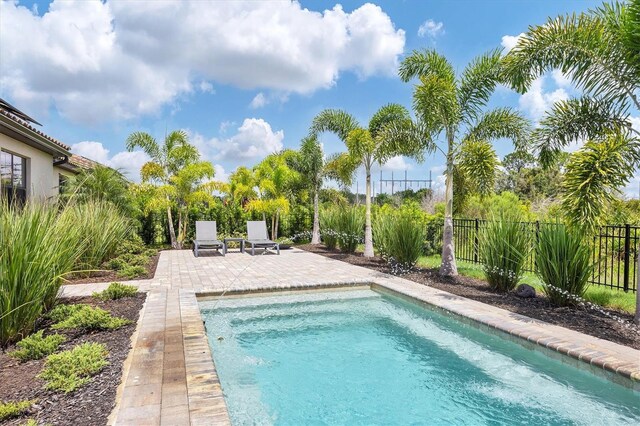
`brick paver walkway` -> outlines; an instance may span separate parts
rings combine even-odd
[[[521,341],[527,338],[529,345],[554,356],[561,356],[565,361],[591,369],[595,373],[640,389],[640,351],[536,320],[409,281],[293,248],[280,254],[252,255],[231,252],[225,256],[206,256],[195,258],[191,251],[163,251],[161,255],[154,279],[130,282],[149,294],[133,339],[133,348],[126,363],[124,375],[110,423],[121,425],[200,425],[229,424],[229,418],[200,315],[196,295],[298,288],[313,288],[371,283],[379,291],[392,291],[424,302],[461,316],[481,327],[502,332],[508,337]],[[109,284],[89,284],[63,287],[61,295],[66,297],[87,295],[104,288]]]

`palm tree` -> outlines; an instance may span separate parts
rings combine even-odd
[[[80,171],[78,174],[71,177],[66,181],[61,193],[62,199],[75,199],[80,201],[95,200],[106,201],[115,205],[122,213],[132,217],[135,212],[134,202],[130,189],[130,184],[119,171],[96,163],[94,167]]]
[[[350,184],[356,169],[364,165],[366,179],[365,198],[365,238],[364,257],[374,257],[372,238],[371,215],[371,168],[375,162],[382,164],[397,154],[389,143],[380,137],[385,128],[394,122],[409,120],[409,114],[406,108],[398,104],[389,104],[379,109],[373,116],[370,121],[367,129],[360,127],[358,122],[353,116],[342,110],[328,109],[320,112],[313,120],[310,137],[316,137],[320,133],[326,131],[335,133],[347,146],[347,152],[333,158],[327,166],[331,175],[337,176],[346,184]]]
[[[298,158],[296,162],[296,167],[306,186],[310,189],[313,200],[313,223],[311,244],[320,244],[319,214],[319,196],[322,186],[324,178],[324,154],[321,145],[315,136],[311,136],[303,139],[301,145]]]
[[[630,125],[630,108],[640,109],[640,0],[634,0],[629,3],[605,4],[586,13],[567,15],[549,19],[544,25],[532,27],[519,40],[516,46],[504,58],[503,80],[521,93],[525,92],[534,80],[551,69],[559,69],[584,93],[581,97],[558,102],[544,116],[534,134],[534,143],[543,164],[550,164],[565,147],[575,141],[586,141],[579,158],[572,162],[573,176],[565,182],[565,206],[570,207],[566,214],[572,223],[590,227],[598,223],[598,215],[603,209],[610,197],[600,197],[597,192],[603,187],[613,185],[614,191],[625,185],[631,177],[634,169],[640,165],[640,132]],[[627,153],[619,167],[609,170],[609,174],[589,172],[594,162],[585,160],[595,150],[610,158],[615,157],[621,152]]]
[[[202,181],[213,176],[215,172],[211,163],[199,161],[200,155],[197,149],[189,143],[187,133],[181,130],[177,130],[167,134],[161,146],[150,134],[143,132],[134,132],[126,140],[127,151],[133,151],[136,147],[140,147],[152,159],[141,167],[141,175],[143,183],[152,182],[159,184],[151,200],[152,205],[156,208],[166,209],[171,245],[174,249],[180,249],[185,236],[187,219],[184,210],[185,206],[196,199],[202,199],[211,188],[202,186]],[[179,219],[178,224],[179,234],[177,239],[173,224],[172,209],[176,205],[179,210]]]
[[[529,129],[528,121],[517,112],[508,108],[497,108],[487,111],[483,111],[497,83],[500,66],[500,52],[495,50],[478,57],[467,66],[460,76],[456,76],[453,66],[445,57],[433,50],[415,51],[402,62],[399,69],[399,77],[406,82],[418,78],[413,95],[413,103],[416,119],[392,124],[384,133],[383,137],[396,147],[396,151],[402,154],[414,156],[418,161],[422,161],[426,153],[440,152],[446,158],[446,171],[445,214],[442,259],[440,274],[446,276],[457,275],[453,236],[453,219],[454,171],[472,173],[470,177],[477,180],[485,176],[495,176],[495,152],[490,147],[489,141],[501,138],[511,138],[517,147],[524,145]],[[475,156],[475,161],[462,161],[470,155]],[[437,144],[442,136],[444,148]],[[455,165],[464,166],[459,169]]]

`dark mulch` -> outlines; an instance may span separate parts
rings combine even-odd
[[[445,278],[438,275],[437,269],[416,268],[411,272],[401,276],[406,279],[454,294],[495,306],[520,314],[561,326],[640,350],[640,335],[635,329],[626,327],[596,311],[571,307],[558,307],[551,305],[546,297],[540,294],[535,298],[524,299],[516,296],[513,292],[505,294],[497,293],[491,290],[485,281],[473,278],[461,276],[450,278]],[[389,274],[389,266],[381,258],[365,258],[358,254],[347,254],[334,250],[330,250],[321,245],[300,245],[299,248],[335,259]],[[610,313],[628,322],[632,320],[633,316],[625,312],[611,309],[604,309]]]
[[[19,425],[25,422],[27,418],[36,418],[39,424],[66,425],[104,425],[115,404],[116,391],[121,379],[123,363],[127,356],[130,348],[130,339],[135,329],[138,316],[146,297],[142,292],[135,296],[114,301],[100,301],[90,297],[68,300],[63,303],[85,303],[108,310],[114,315],[133,320],[131,324],[112,331],[84,332],[74,330],[68,331],[57,331],[68,337],[59,350],[66,350],[85,342],[96,342],[106,344],[109,353],[108,358],[109,364],[86,385],[68,394],[44,389],[44,381],[36,377],[43,368],[44,360],[35,360],[22,363],[4,353],[0,353],[0,401],[37,400],[28,415],[2,423],[8,425]],[[51,324],[46,320],[38,325],[39,329],[47,329]],[[15,348],[9,347],[7,352]]]
[[[94,272],[89,276],[73,276],[67,279],[64,283],[65,285],[84,284],[90,283],[111,282],[117,281],[118,282],[137,280],[150,279],[154,277],[159,259],[160,253],[159,251],[156,255],[152,256],[146,266],[147,272],[144,274],[133,278],[119,277],[116,271],[112,270],[109,270]]]

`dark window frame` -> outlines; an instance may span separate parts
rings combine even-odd
[[[24,204],[26,202],[27,194],[27,158],[9,151],[4,150],[0,150],[0,173],[3,167],[7,167],[4,162],[7,156],[10,160],[8,164],[9,170],[9,184],[5,183],[1,173],[0,174],[0,185],[2,189],[2,198],[6,199],[9,204],[14,203]],[[20,184],[16,185],[15,183],[17,179],[15,175],[16,165],[19,160],[20,166]]]

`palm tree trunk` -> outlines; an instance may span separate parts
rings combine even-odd
[[[182,246],[182,242],[184,237],[183,233],[182,220],[182,213],[179,209],[178,216],[178,237],[176,241],[176,248],[181,250]]]
[[[371,207],[371,179],[370,166],[368,163],[365,167],[366,175],[365,203],[365,232],[364,257],[374,257],[374,253],[372,241]]]
[[[316,189],[314,192],[313,207],[314,211],[313,224],[312,237],[311,244],[319,244],[320,242],[319,207],[319,191]]]
[[[275,238],[275,221],[276,215],[275,212],[271,219],[271,239],[274,240]]]
[[[177,243],[175,232],[172,219],[171,207],[169,206],[167,209],[168,224],[170,237],[170,241],[172,248],[176,249],[178,248]]]
[[[443,242],[441,266],[439,272],[443,276],[454,276],[458,275],[454,249],[453,226],[453,155],[452,151],[453,145],[453,140],[449,137],[449,147],[447,157],[446,184],[445,201],[445,215],[443,235]]]
[[[276,240],[278,236],[279,218],[279,213],[276,213],[275,221],[274,234],[272,240]]]

